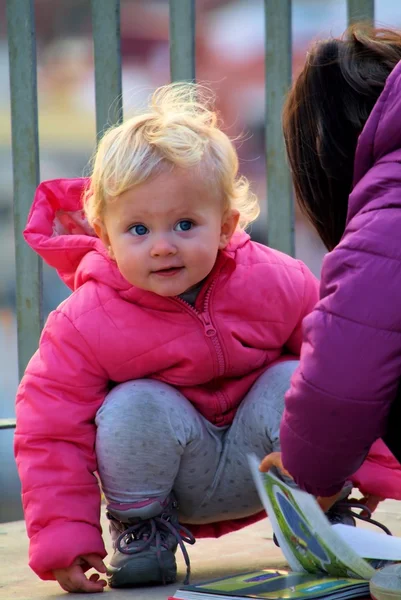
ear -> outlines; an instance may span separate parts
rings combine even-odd
[[[240,214],[238,210],[234,209],[229,209],[224,213],[221,226],[220,238],[219,249],[221,250],[225,248],[229,244],[230,240],[236,229],[239,221]]]
[[[93,227],[96,234],[103,243],[112,259],[114,258],[114,254],[112,248],[110,244],[110,240],[104,223],[98,218],[93,222]]]

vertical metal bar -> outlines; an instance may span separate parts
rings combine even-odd
[[[294,230],[294,213],[291,176],[287,163],[281,122],[281,116],[284,97],[291,83],[292,65],[291,20],[291,0],[265,0],[266,53],[265,58],[266,104],[266,147],[268,219],[268,242],[270,246],[291,255],[295,253]]]
[[[14,220],[16,259],[16,284],[18,335],[18,358],[19,374],[21,378],[29,360],[37,348],[42,325],[42,264],[40,259],[24,242],[21,233],[24,228],[37,184],[39,180],[39,158],[36,57],[34,11],[33,0],[7,0],[7,12],[10,76],[12,131],[12,146],[14,193]]]
[[[370,21],[373,25],[374,21],[374,12],[375,4],[374,0],[347,0],[347,16],[349,25],[354,22],[361,21]]]
[[[171,81],[195,81],[195,0],[169,0],[170,28],[170,65]]]
[[[122,102],[121,50],[120,45],[120,0],[91,0],[92,20],[94,48],[96,108],[96,125],[97,137],[100,138],[106,127],[122,122],[123,113]]]

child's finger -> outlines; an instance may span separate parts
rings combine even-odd
[[[102,580],[95,580],[94,577],[100,577],[95,573],[88,581],[80,565],[73,565],[67,572],[59,573],[57,579],[61,587],[66,591],[75,593],[80,592],[95,593],[102,592],[106,584],[106,582]]]
[[[106,573],[106,567],[103,561],[99,555],[93,553],[81,556],[81,560],[85,561],[89,566],[95,569],[99,572],[102,573]]]
[[[70,590],[68,591],[76,592],[95,593],[102,592],[106,584],[106,582],[102,580],[95,581],[92,576],[88,580],[82,570],[80,574],[77,573],[71,574],[69,584]]]
[[[95,573],[97,574],[93,574],[89,577],[89,581],[97,583],[99,583],[103,588],[107,586],[107,582],[105,580],[101,579],[100,578],[99,574]]]

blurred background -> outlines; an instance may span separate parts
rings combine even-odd
[[[83,176],[94,148],[95,132],[95,111],[93,49],[91,34],[90,0],[35,0],[37,42],[40,155],[40,179]],[[252,227],[251,236],[258,241],[266,242],[267,203],[264,144],[264,0],[196,0],[197,16],[196,52],[197,56],[197,79],[208,84],[216,93],[218,107],[229,135],[243,137],[237,145],[242,173],[248,176],[260,200],[262,210],[260,218]],[[14,397],[18,381],[15,309],[15,273],[12,193],[11,133],[7,38],[5,8],[6,0],[0,0],[0,418],[12,417],[14,413]],[[167,0],[121,0],[121,20],[124,116],[151,93],[154,88],[169,82],[169,25]],[[346,0],[293,0],[293,70],[295,75],[303,63],[308,45],[315,39],[333,34],[340,35],[346,27]],[[0,523],[21,518],[20,491],[12,451],[13,430],[0,431]],[[296,214],[296,254],[319,276],[324,249],[306,222]],[[44,268],[44,309],[48,314],[68,293],[56,274]],[[401,28],[401,3],[393,0],[375,0],[375,17],[378,24]]]

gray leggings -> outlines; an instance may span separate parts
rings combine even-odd
[[[280,363],[266,370],[254,384],[242,402],[230,427],[223,428],[215,426],[202,417],[189,401],[173,387],[157,381],[145,379],[126,382],[115,387],[107,396],[96,417],[97,433],[96,448],[99,473],[104,493],[109,502],[130,503],[150,498],[167,496],[173,489],[178,501],[180,522],[198,524],[246,517],[263,509],[251,477],[246,456],[252,452],[261,458],[270,452],[279,450],[279,428],[284,406],[284,395],[290,385],[290,378],[298,363],[294,360]]]

